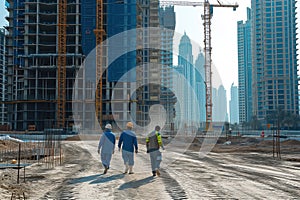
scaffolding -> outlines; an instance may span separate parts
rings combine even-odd
[[[97,83],[96,92],[96,113],[97,119],[101,127],[103,118],[102,114],[103,104],[102,100],[103,94],[102,96],[103,88],[103,81],[102,77],[103,65],[103,46],[102,44],[105,33],[103,26],[103,0],[97,0],[96,9],[96,28],[94,31],[96,38],[96,81],[97,79],[96,85]]]
[[[58,127],[68,129],[73,125],[72,108],[72,96],[73,84],[76,76],[76,72],[85,58],[81,51],[81,33],[80,14],[80,2],[72,0],[62,0],[58,2],[55,0],[48,0],[30,1],[8,0],[8,7],[9,15],[7,18],[9,25],[5,28],[8,30],[7,45],[7,99],[5,102],[8,107],[8,121],[11,121],[11,130],[26,130],[34,126],[36,130],[42,131],[46,128],[54,128]],[[13,9],[10,5],[14,5]],[[18,22],[18,26],[14,25]]]
[[[57,72],[57,82],[58,80],[57,87],[57,105],[56,124],[57,128],[64,128],[65,126],[65,114],[66,92],[66,43],[67,33],[66,35],[67,17],[67,0],[59,0],[59,4],[58,23],[58,51]]]

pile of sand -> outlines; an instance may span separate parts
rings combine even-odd
[[[230,153],[241,152],[239,153],[253,152],[272,153],[273,151],[273,140],[264,140],[261,138],[250,138],[243,137],[239,138],[232,138],[228,139],[224,138],[219,138],[217,142],[214,146],[212,150],[212,152],[219,153]],[[287,140],[281,142],[281,149],[282,153],[287,153],[300,152],[300,141],[294,140]],[[193,142],[188,149],[198,151],[202,146],[203,138],[197,138],[196,140],[195,138]],[[231,143],[226,144],[227,139]]]
[[[260,146],[273,146],[273,140],[264,140],[260,142],[259,145]]]
[[[300,147],[300,141],[294,140],[285,140],[287,141],[283,141],[282,144],[285,145],[299,145]]]
[[[98,140],[100,139],[100,135],[92,134],[88,135],[90,134],[79,134],[81,135],[77,135],[70,137],[69,137],[64,140],[69,141],[85,141],[94,140]]]
[[[11,149],[18,148],[18,143],[12,141],[0,140],[0,150]]]
[[[69,137],[64,140],[68,141],[80,141],[81,140],[79,136],[77,135],[75,136]]]

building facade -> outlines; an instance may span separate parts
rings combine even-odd
[[[253,21],[252,51],[253,77],[252,88],[253,86],[253,114],[260,120],[264,120],[270,115],[281,110],[290,113],[299,114],[298,82],[297,69],[297,54],[296,19],[296,0],[275,1],[267,0],[252,0],[251,5],[253,13],[252,17]]]
[[[131,116],[137,124],[144,126],[149,123],[149,111],[151,106],[155,104],[168,104],[170,99],[174,99],[170,92],[165,93],[161,92],[162,88],[167,88],[171,83],[169,69],[172,64],[172,42],[173,32],[147,31],[148,27],[175,29],[175,13],[173,7],[160,9],[158,0],[154,1],[147,0],[121,1],[103,1],[103,26],[105,33],[104,40],[113,37],[117,34],[136,29],[133,35],[123,38],[122,43],[118,43],[117,47],[126,50],[134,46],[134,51],[130,51],[111,62],[116,46],[112,47],[109,43],[104,43],[101,60],[108,70],[103,70],[102,81],[102,124],[118,120],[119,129],[123,129]],[[8,99],[8,120],[14,130],[27,130],[29,126],[34,126],[36,131],[55,127],[57,104],[57,76],[58,42],[56,38],[58,34],[57,24],[58,20],[58,1],[39,0],[41,1],[8,0],[7,5],[9,26],[5,27],[8,31],[7,50],[7,77],[8,85],[7,89]],[[85,69],[83,73],[85,80],[80,80],[81,84],[78,92],[73,94],[73,86],[78,70],[85,59],[91,54],[95,53],[94,49],[96,45],[95,35],[96,21],[96,2],[88,0],[67,0],[67,23],[66,54],[67,60],[66,73],[66,111],[65,115],[66,121],[65,127],[72,127],[75,118],[83,127],[91,128],[95,122],[94,93],[96,87],[95,80],[95,71]],[[82,104],[78,116],[73,114],[72,94],[88,103]],[[134,71],[126,81],[120,79],[123,75],[132,70]],[[173,107],[168,107],[169,116],[173,115]],[[136,92],[131,97],[130,90],[137,88]],[[95,63],[87,61],[86,66],[95,65]],[[155,45],[157,49],[149,48],[150,43]],[[117,101],[112,102],[113,93]],[[161,46],[168,51],[161,51]],[[169,117],[169,126],[172,121]]]
[[[217,88],[219,89],[213,87],[212,92],[213,112],[213,122],[223,122],[228,121],[227,104],[227,100],[226,91],[223,85],[221,85]]]
[[[57,1],[47,0],[34,1],[16,0],[8,0],[7,8],[9,15],[7,18],[9,24],[6,28],[8,31],[7,46],[7,79],[8,85],[7,90],[8,100],[8,119],[11,123],[12,130],[28,130],[30,126],[32,130],[42,130],[56,127],[57,93],[57,83],[58,43],[57,39],[58,31],[57,27],[58,19],[58,6]],[[65,128],[73,126],[72,109],[72,94],[73,84],[77,70],[83,61],[84,57],[81,51],[81,42],[80,1],[69,0],[67,6],[67,24],[66,51],[66,97]]]
[[[183,115],[183,119],[185,126],[191,126],[198,122],[199,120],[200,119],[196,117],[200,114],[196,112],[195,112],[197,104],[196,93],[196,80],[194,63],[192,51],[192,45],[189,37],[184,33],[180,40],[179,47],[178,63],[178,67],[182,67],[183,71],[183,76],[188,87],[184,89],[183,94],[184,102]]]
[[[172,92],[173,80],[172,74],[173,68],[173,39],[176,22],[176,18],[174,8],[174,6],[170,6],[166,7],[160,7],[159,13],[159,17],[161,30],[161,52],[160,50],[161,58],[161,87],[160,102],[164,107],[167,113],[166,118],[166,123],[164,129],[171,132],[174,131],[174,127],[175,109],[176,98],[173,91]]]
[[[5,45],[6,41],[6,32],[4,28],[0,28],[0,96],[2,104],[1,102],[0,106],[0,124],[3,125],[7,124],[7,107],[5,103],[4,103],[7,99],[7,95],[6,88],[7,84],[6,77],[6,57],[5,59],[6,49]]]
[[[107,78],[104,89],[103,102],[107,102],[103,110],[104,124],[108,122],[113,124],[117,120],[120,129],[125,128],[128,121],[130,121],[130,116],[136,121],[136,108],[130,100],[134,99],[136,97],[131,96],[130,92],[136,83],[136,70],[135,70],[137,63],[137,51],[127,51],[127,49],[135,49],[137,42],[137,38],[135,34],[126,33],[128,31],[137,28],[137,16],[138,12],[137,7],[137,0],[129,1],[122,3],[118,3],[119,1],[115,0],[113,1],[107,1],[104,15],[106,16],[106,22],[105,26],[106,35],[109,40],[118,34],[122,34],[122,40],[118,40],[118,46],[116,47],[112,44],[108,43],[106,49],[108,58],[107,59],[107,64],[108,68],[106,76]],[[123,49],[124,54],[112,60],[116,51],[116,48]],[[114,113],[114,121],[110,116]]]
[[[199,106],[200,115],[199,116],[199,122],[202,123],[206,121],[206,108],[205,103],[206,105],[205,93],[206,95],[205,86],[205,71],[204,66],[205,60],[203,52],[199,52],[199,53],[195,62],[195,70],[196,91],[197,99]]]
[[[252,34],[252,24],[251,9],[247,7],[247,19],[245,22],[241,21],[237,21],[237,29],[238,36],[237,40],[238,42],[238,88],[239,110],[239,120],[242,124],[242,122],[249,122],[252,117],[252,48],[251,44],[252,44],[251,40]]]
[[[233,124],[237,123],[238,125],[239,121],[239,111],[238,107],[239,109],[238,102],[238,87],[233,85],[232,83],[230,91],[231,97],[230,102],[229,100],[230,117],[230,123]]]

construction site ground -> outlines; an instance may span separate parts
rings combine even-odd
[[[112,159],[111,167],[106,175],[102,174],[103,170],[97,151],[98,140],[88,141],[63,141],[64,153],[63,165],[50,168],[37,163],[26,168],[26,183],[20,183],[26,187],[26,199],[66,199],[173,199],[300,199],[300,141],[286,141],[282,146],[281,159],[272,157],[272,146],[269,140],[256,143],[232,143],[231,145],[217,144],[213,150],[204,158],[199,157],[199,145],[195,144],[183,153],[174,153],[171,162],[161,170],[161,176],[153,178],[151,173],[149,157],[143,144],[139,144],[139,153],[135,155],[134,174],[123,174],[124,167],[120,152],[116,151]],[[0,187],[0,200],[11,199],[11,194],[6,188]],[[15,169],[0,170],[0,174],[11,171],[15,175]],[[168,145],[164,151],[168,152]]]

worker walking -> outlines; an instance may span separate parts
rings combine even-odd
[[[151,132],[146,138],[146,143],[147,153],[151,154],[150,155],[150,157],[152,172],[153,176],[160,175],[160,170],[159,172],[160,166],[160,164],[162,160],[162,155],[160,151],[159,152],[160,146],[164,151],[164,147],[163,145],[161,136],[160,131],[160,127],[158,126],[156,126],[154,131]]]
[[[98,154],[100,154],[100,148],[101,150],[101,161],[104,167],[104,171],[103,174],[106,174],[108,169],[109,169],[111,159],[114,152],[115,146],[115,135],[112,131],[112,127],[111,124],[106,124],[105,129],[100,139],[98,147]]]
[[[122,147],[122,157],[124,162],[125,168],[124,174],[128,173],[129,170],[129,174],[133,174],[134,156],[134,149],[136,154],[137,152],[138,154],[138,148],[137,139],[135,134],[132,130],[133,128],[133,124],[132,122],[128,122],[126,125],[126,130],[125,130],[121,133],[120,138],[118,144],[119,152]]]

